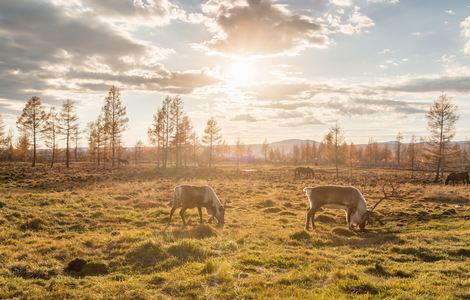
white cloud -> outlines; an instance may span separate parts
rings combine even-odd
[[[470,17],[468,17],[463,21],[461,23],[461,33],[467,40],[467,41],[464,47],[464,50],[463,50],[465,54],[470,55]]]
[[[324,27],[309,16],[292,12],[284,5],[278,4],[271,0],[224,1],[216,0],[209,0],[203,6],[203,12],[214,19],[204,23],[213,34],[213,39],[198,45],[208,51],[231,56],[261,56],[294,55],[307,48],[314,47],[324,47],[328,46],[329,41],[324,32]]]
[[[445,13],[449,15],[455,15],[455,12],[452,10],[446,10]]]
[[[353,3],[353,1],[351,0],[330,0],[331,3],[338,6],[351,6]]]
[[[401,1],[397,0],[368,0],[368,2],[373,3],[382,3],[393,4],[397,4]]]

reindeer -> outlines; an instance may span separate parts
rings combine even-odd
[[[462,172],[456,173],[458,172],[453,172],[448,175],[445,181],[445,185],[448,185],[452,180],[452,185],[455,186],[456,181],[457,183],[461,181],[468,186],[470,182],[468,173],[466,172]]]
[[[207,211],[211,216],[209,222],[216,218],[219,226],[224,227],[225,202],[223,206],[214,191],[210,186],[199,186],[181,185],[174,188],[174,198],[168,222],[165,228],[165,230],[169,227],[173,214],[178,207],[181,207],[180,214],[183,222],[183,226],[186,226],[186,223],[184,214],[187,209],[197,207],[199,216],[200,223],[203,224],[202,213],[202,207],[205,207]]]
[[[315,174],[313,169],[309,167],[296,167],[294,171],[294,178],[297,179],[301,179],[304,175],[305,177],[306,178],[314,178]]]
[[[310,221],[312,225],[312,229],[315,228],[314,220],[315,214],[321,207],[341,209],[345,210],[347,223],[350,230],[354,231],[354,226],[358,225],[361,231],[364,231],[366,224],[373,224],[374,220],[376,220],[382,225],[384,224],[374,212],[375,208],[384,200],[393,197],[397,197],[399,196],[394,186],[390,184],[392,191],[391,195],[385,191],[385,184],[383,187],[384,196],[369,210],[367,208],[367,203],[363,195],[357,188],[350,186],[335,186],[331,185],[327,186],[307,187],[303,189],[309,200],[310,204],[310,208],[307,213],[307,217],[305,226],[306,230],[309,230]]]

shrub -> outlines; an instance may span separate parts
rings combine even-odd
[[[291,239],[301,241],[310,240],[311,238],[311,236],[307,231],[303,230],[291,234],[290,237]]]

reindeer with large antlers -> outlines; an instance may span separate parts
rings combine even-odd
[[[387,193],[384,184],[383,189],[384,196],[369,210],[367,208],[367,203],[363,195],[357,188],[350,186],[326,186],[308,187],[303,189],[309,200],[310,204],[310,208],[307,214],[307,218],[305,228],[308,230],[311,221],[312,228],[315,228],[314,220],[315,214],[321,207],[330,208],[342,209],[346,211],[346,218],[349,230],[354,230],[354,226],[358,225],[362,232],[365,228],[366,224],[373,224],[374,220],[376,220],[382,225],[384,224],[374,212],[375,208],[384,200],[394,197],[400,197],[394,186],[391,183],[392,193]]]

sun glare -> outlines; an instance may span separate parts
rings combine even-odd
[[[237,61],[229,65],[228,70],[227,76],[229,81],[237,85],[250,83],[254,78],[255,76],[255,69],[252,62],[248,61]]]

